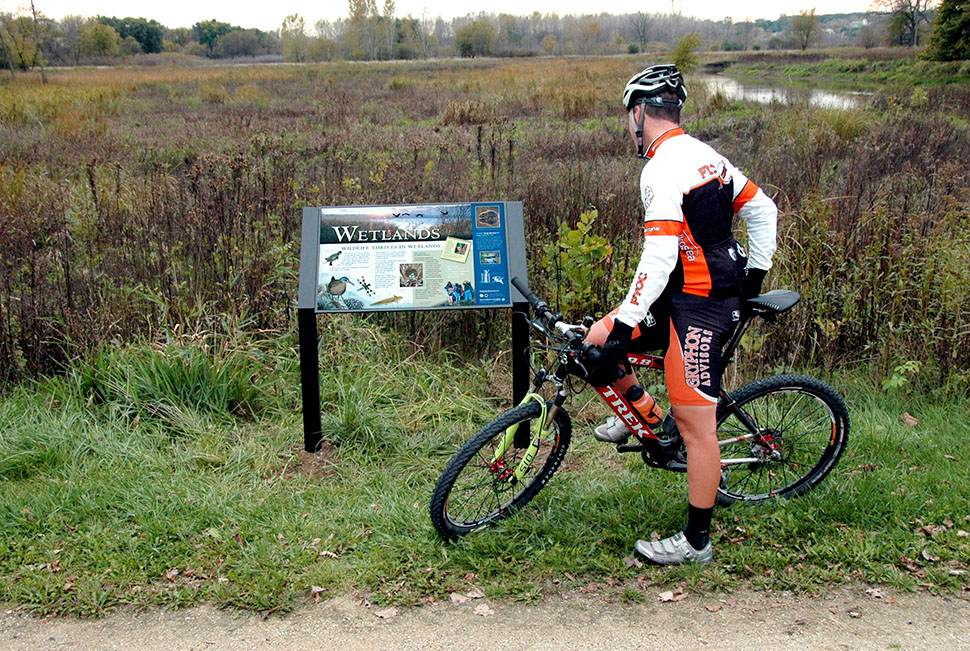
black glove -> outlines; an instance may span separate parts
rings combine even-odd
[[[626,367],[626,373],[630,373],[632,370],[627,359],[627,352],[630,346],[633,328],[618,320],[614,320],[613,328],[607,340],[599,350],[594,349],[587,356],[587,365],[588,373],[586,379],[588,383],[596,387],[605,387],[622,377],[623,373],[620,368],[621,363]]]
[[[768,270],[764,270],[751,267],[747,271],[746,275],[742,283],[740,294],[740,298],[743,300],[754,298],[761,294],[762,285]]]

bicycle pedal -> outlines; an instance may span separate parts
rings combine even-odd
[[[666,468],[671,471],[678,472],[687,472],[687,464],[684,462],[674,461],[670,461],[666,464]]]
[[[617,445],[617,452],[621,453],[642,452],[644,448],[642,444],[638,443],[627,443],[629,444]]]

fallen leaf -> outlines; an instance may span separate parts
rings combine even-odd
[[[689,593],[683,592],[680,594],[675,594],[673,597],[672,601],[675,602],[679,602],[684,600],[689,597]]]
[[[469,597],[459,593],[453,591],[450,595],[451,601],[460,604],[465,603],[470,600]]]
[[[623,560],[627,569],[629,569],[632,567],[641,568],[643,567],[643,563],[631,556],[627,556]]]
[[[481,604],[473,610],[474,614],[481,616],[486,617],[493,615],[494,611],[486,604]]]
[[[926,560],[932,562],[940,561],[939,557],[933,556],[929,551],[924,549],[921,553],[922,557]]]
[[[339,558],[337,554],[331,551],[327,550],[323,550],[318,554],[318,558],[321,557],[326,557],[335,559]]]
[[[839,610],[838,609],[835,605],[830,605],[828,608],[829,612],[833,614],[838,614]]]
[[[705,609],[712,613],[720,611],[723,607],[724,606],[718,605],[708,605]]]
[[[389,619],[397,616],[398,612],[395,607],[392,607],[374,612],[375,616],[382,619]]]
[[[651,532],[651,540],[654,541],[659,541],[661,538],[660,533],[655,530]]]
[[[476,577],[475,573],[468,572],[470,573],[466,573],[465,578],[464,576],[465,581],[470,583],[474,581]]]
[[[233,538],[240,547],[244,547],[244,543],[239,533],[236,533],[233,537]]]
[[[866,590],[866,593],[875,599],[884,599],[885,595],[882,591],[876,588],[871,588]]]
[[[945,453],[944,458],[955,461],[957,460],[955,456],[947,454],[946,455]]]
[[[74,588],[74,583],[70,581],[68,581],[64,583],[63,589],[65,592],[69,591]],[[954,570],[951,570],[951,574],[958,571]]]
[[[665,591],[658,594],[658,600],[662,602],[669,602],[673,601],[674,597],[673,591]]]
[[[956,534],[959,537],[966,537],[970,536],[970,533],[964,530],[958,530]]]
[[[165,573],[164,577],[170,581],[174,581],[179,574],[179,570],[175,568],[171,568]]]
[[[967,574],[967,570],[961,569],[950,569],[948,574],[955,576],[960,576],[965,575]]]
[[[326,589],[318,586],[311,586],[311,595],[313,598],[315,603],[320,601],[320,594]]]
[[[861,618],[862,614],[858,611],[852,610],[847,613],[850,618]]]
[[[483,598],[487,595],[483,592],[477,588],[474,588],[465,594],[470,599],[478,599]]]
[[[919,421],[914,417],[907,412],[904,412],[901,416],[901,420],[907,425],[911,427],[917,426]]]

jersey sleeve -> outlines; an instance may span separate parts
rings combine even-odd
[[[766,270],[772,267],[772,258],[777,246],[777,206],[758,186],[748,179],[739,171],[734,171],[735,195],[733,206],[735,213],[746,222],[748,241],[748,267]]]
[[[633,328],[645,318],[651,304],[659,297],[667,283],[670,274],[676,266],[679,253],[679,237],[683,230],[682,193],[674,178],[668,171],[650,163],[645,166],[640,178],[641,196],[644,207],[644,244],[642,253],[635,272],[633,282],[615,317]]]

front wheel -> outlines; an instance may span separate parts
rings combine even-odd
[[[530,400],[501,414],[478,431],[450,460],[434,488],[430,505],[430,517],[435,528],[442,537],[450,539],[481,529],[510,515],[530,501],[545,485],[559,466],[569,445],[571,434],[571,422],[565,410],[558,409],[548,434],[538,438],[539,446],[531,462],[521,463],[528,450],[508,443],[506,433],[516,426],[530,428],[535,442],[538,429],[532,424],[544,411],[538,401]]]
[[[740,501],[758,502],[778,497],[792,497],[800,495],[817,485],[832,469],[847,446],[849,431],[848,410],[841,396],[830,386],[819,380],[802,375],[786,374],[755,381],[734,392],[735,409],[720,404],[717,434],[721,446],[722,476],[717,498],[720,504],[727,505]]]

